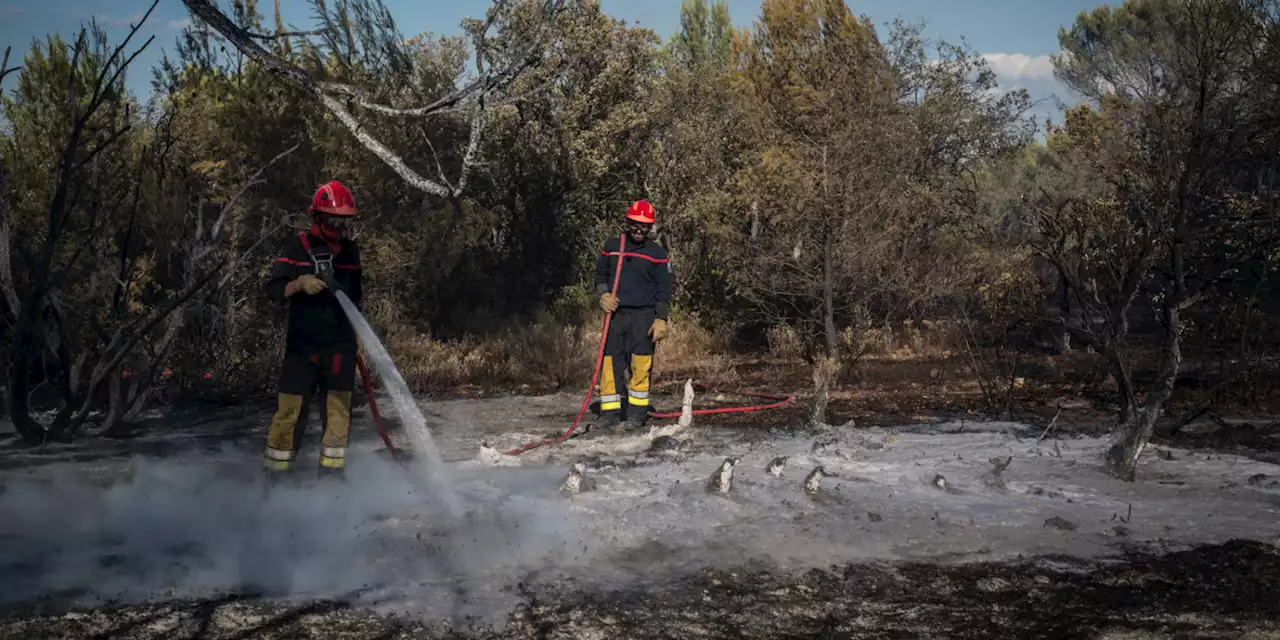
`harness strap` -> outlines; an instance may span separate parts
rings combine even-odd
[[[322,268],[326,264],[332,272],[334,255],[330,255],[328,260],[322,260],[316,256],[307,237],[307,232],[299,232],[299,238],[305,250],[311,258],[315,273],[319,275],[324,276]]]
[[[298,234],[301,242],[308,254],[314,256],[314,254],[310,243],[308,239],[308,232],[304,231]],[[341,251],[341,245],[334,245],[326,242],[327,246],[332,250],[335,257]]]

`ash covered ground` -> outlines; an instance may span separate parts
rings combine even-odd
[[[89,441],[34,450],[6,444],[0,462],[0,637],[39,638],[751,637],[986,638],[1280,637],[1280,467],[1250,452],[1153,446],[1144,455],[1135,484],[1105,477],[1097,463],[1104,439],[1051,435],[1017,423],[940,422],[891,429],[842,427],[815,434],[736,429],[729,422],[683,429],[658,421],[654,433],[679,439],[678,450],[651,451],[651,437],[579,439],[512,457],[494,455],[499,450],[564,429],[579,398],[558,396],[423,403],[466,513],[460,520],[447,515],[412,459],[404,469],[389,461],[365,416],[357,414],[346,482],[304,481],[266,491],[259,458],[269,412],[244,407],[178,420],[125,441]],[[571,463],[583,461],[596,489],[567,497],[557,490]],[[707,494],[705,483],[725,457],[740,458],[729,495]],[[803,491],[803,479],[818,464],[831,473],[815,495]],[[765,472],[770,459],[789,456],[780,478]],[[310,437],[302,459],[314,460],[316,441]]]

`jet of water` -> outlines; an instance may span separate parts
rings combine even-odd
[[[457,495],[445,473],[445,467],[425,419],[407,385],[382,343],[367,322],[344,293],[335,288],[334,292],[344,312],[352,324],[372,362],[374,368],[385,383],[397,412],[405,425],[416,449],[425,454],[426,469],[422,469],[438,495],[443,501],[451,516],[458,518],[462,516],[462,507]]]

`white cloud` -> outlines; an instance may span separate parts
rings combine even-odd
[[[1053,65],[1049,55],[1031,56],[1021,53],[984,53],[982,57],[986,60],[992,71],[1002,78],[1017,80],[1031,79],[1036,80],[1053,80]]]
[[[140,13],[135,13],[124,16],[112,16],[105,14],[100,14],[98,17],[99,22],[104,23],[109,26],[116,27],[131,27],[141,21],[144,14]]]
[[[174,20],[167,22],[166,26],[168,29],[179,30],[184,29],[189,26],[192,22],[190,18],[186,18],[178,20]]]

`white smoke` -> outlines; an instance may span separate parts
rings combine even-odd
[[[582,541],[567,505],[554,494],[559,469],[490,470],[467,485],[472,510],[461,519],[451,518],[406,481],[407,474],[379,456],[366,454],[349,459],[345,480],[311,477],[303,482],[279,484],[267,491],[266,479],[252,466],[259,461],[229,451],[222,455],[170,459],[136,458],[129,462],[133,477],[106,487],[95,481],[93,466],[64,464],[44,468],[35,476],[6,480],[0,504],[0,605],[54,595],[91,605],[108,599],[129,602],[166,596],[199,597],[235,591],[287,598],[334,597],[369,603],[384,602],[425,613],[482,615],[506,609],[486,600],[498,592],[491,584],[518,581],[523,573],[550,563],[572,562],[572,554],[580,554]]]
[[[689,452],[673,458],[607,452],[609,442],[624,450],[629,439],[579,441],[533,450],[556,457],[556,464],[507,467],[455,463],[448,474],[467,513],[458,520],[391,462],[365,448],[353,447],[345,483],[316,481],[264,494],[258,455],[242,450],[45,466],[24,471],[5,469],[0,505],[0,605],[39,598],[130,601],[254,592],[308,600],[328,598],[431,618],[471,615],[498,622],[522,596],[515,585],[554,582],[565,589],[609,591],[653,583],[706,567],[730,568],[754,562],[789,570],[871,560],[959,558],[998,560],[1023,554],[1062,553],[1085,558],[1110,554],[1121,523],[1128,543],[1189,544],[1239,538],[1274,540],[1275,503],[1280,487],[1247,479],[1280,477],[1280,467],[1235,455],[1202,455],[1174,449],[1169,459],[1144,455],[1137,483],[1117,482],[1096,468],[1105,437],[1037,441],[1040,431],[1023,425],[959,423],[889,431],[877,428],[836,431],[817,440],[782,433],[747,443],[727,430],[684,434]],[[556,492],[569,457],[584,458],[597,490],[567,498]],[[742,456],[731,495],[706,494],[705,481],[725,456]],[[803,492],[803,477],[817,464],[835,474],[814,497]],[[982,482],[994,458],[1011,458],[1000,490]],[[491,420],[463,433],[443,429],[442,439],[470,438],[474,452]],[[791,456],[781,479],[765,473],[765,465],[778,454]],[[475,414],[479,401],[443,406],[448,413]],[[527,411],[534,400],[484,401]],[[940,491],[929,480],[942,473],[950,490]],[[1069,531],[1045,525],[1063,519],[1074,525]],[[546,426],[521,417],[535,433]],[[304,446],[302,461],[316,454]]]

